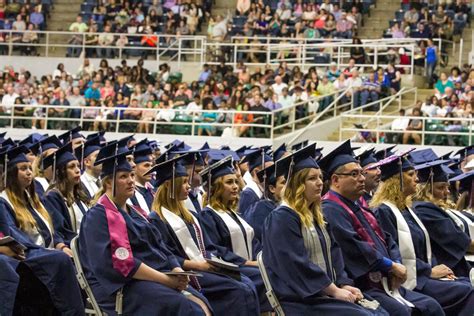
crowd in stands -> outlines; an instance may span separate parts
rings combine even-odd
[[[337,90],[346,92],[340,101],[341,105],[353,103],[354,108],[397,92],[400,88],[401,78],[400,71],[391,65],[365,75],[360,74],[352,58],[348,67],[338,68],[334,62],[327,68],[310,67],[305,73],[297,66],[291,68],[284,62],[274,67],[248,69],[241,61],[236,68],[224,63],[212,66],[206,64],[193,82],[183,82],[181,73],[172,72],[167,64],[161,64],[159,72],[153,73],[145,68],[143,59],[138,60],[136,65],[130,65],[124,60],[115,69],[109,66],[104,58],[97,69],[87,58],[79,69],[66,69],[62,63],[51,73],[38,78],[33,77],[26,69],[15,72],[12,68],[6,68],[0,80],[1,113],[10,116],[14,104],[21,105],[14,108],[14,116],[26,116],[33,119],[15,120],[14,125],[35,128],[66,128],[72,124],[66,120],[59,122],[50,121],[49,126],[45,126],[44,116],[59,118],[86,119],[85,128],[91,130],[115,130],[114,120],[125,119],[137,121],[127,127],[130,132],[153,132],[152,122],[156,121],[162,133],[170,128],[166,122],[183,121],[188,122],[195,121],[201,123],[194,132],[200,135],[220,135],[234,122],[238,127],[232,133],[241,136],[251,136],[262,131],[251,128],[252,124],[270,124],[272,111],[278,111],[276,124],[288,119],[292,120],[311,115],[326,108],[335,99]],[[33,107],[30,105],[87,106],[84,110],[47,107]],[[3,118],[3,124],[8,124],[8,118]],[[301,104],[292,110],[293,104]]]
[[[461,69],[453,67],[450,73],[441,72],[437,81],[434,86],[434,93],[425,100],[419,100],[409,114],[404,108],[400,110],[399,117],[392,122],[390,129],[394,131],[403,131],[403,133],[390,133],[388,142],[408,144],[422,144],[422,139],[421,131],[430,132],[442,132],[437,135],[433,134],[426,134],[424,144],[449,145],[461,145],[469,141],[465,136],[451,135],[448,133],[464,132],[468,132],[470,127],[469,122],[461,119],[470,119],[474,118],[474,67],[466,65]],[[430,118],[426,120],[421,119],[421,117]]]

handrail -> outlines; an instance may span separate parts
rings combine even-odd
[[[332,102],[322,111],[318,113],[308,125],[303,128],[297,132],[297,133],[286,145],[290,146],[308,129],[316,122],[327,113],[330,111],[328,110],[334,110],[335,112],[335,108],[337,104],[343,96],[351,90],[351,88],[350,87],[341,92],[340,93],[338,97]]]
[[[377,133],[376,142],[380,143],[380,134],[384,133],[401,134],[407,132],[415,134],[421,134],[421,145],[426,145],[426,136],[433,135],[448,136],[461,136],[468,137],[467,143],[463,143],[459,146],[464,146],[471,145],[473,142],[472,135],[474,118],[460,118],[438,117],[408,116],[398,116],[380,115],[376,117],[377,123],[375,128],[366,128],[360,129],[352,127],[340,127],[340,134],[339,139],[342,140],[342,132],[358,132],[365,131],[363,132]],[[381,124],[380,120],[386,120],[390,119],[392,123],[395,120],[401,118],[409,120],[415,119],[422,121],[423,125],[422,130],[411,130],[407,131],[401,130],[394,130],[385,127],[390,123]],[[467,131],[453,131],[444,129],[440,130],[427,131],[426,128],[427,123],[433,123],[443,125],[444,122],[460,122],[459,126],[467,129]],[[373,117],[372,115],[360,114],[355,114],[347,115],[345,113],[341,115],[341,122],[346,118],[355,119],[359,118],[365,120]]]

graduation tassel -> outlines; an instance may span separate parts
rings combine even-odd
[[[84,170],[84,159],[85,145],[83,142],[81,145],[81,171]]]
[[[399,166],[399,170],[400,184],[400,189],[402,193],[404,189],[403,178],[403,174],[402,161],[402,157],[399,157],[399,163],[398,161]]]
[[[2,189],[6,189],[7,183],[6,184],[7,180],[7,176],[8,164],[8,157],[7,153],[5,153],[5,157],[4,170],[3,180],[4,188]]]
[[[171,188],[170,197],[171,199],[175,199],[175,170],[176,172],[175,162],[173,162],[173,167],[172,165],[173,170],[172,171]]]
[[[41,143],[39,146],[40,162],[40,167],[41,171],[44,171],[44,158],[46,157],[43,157],[43,151]]]
[[[291,161],[290,163],[288,172],[286,182],[287,180],[287,184],[290,178],[291,178],[294,165],[294,158],[292,155]]]
[[[265,167],[265,151],[262,147],[261,156],[261,160],[262,158],[261,164],[261,168],[264,169]]]
[[[56,177],[56,171],[57,173],[56,166],[56,153],[52,154],[54,155],[53,158],[53,166],[52,164],[53,172],[53,176],[52,183],[55,183]]]
[[[267,193],[266,187],[266,183],[267,179],[266,171],[264,169],[263,178],[263,195],[266,200],[268,198],[266,193]]]
[[[197,153],[193,154],[192,170],[191,174],[190,183],[189,183],[192,188],[192,182],[193,184],[195,170],[196,162],[196,157]]]
[[[210,169],[208,177],[207,193],[207,197],[206,197],[208,205],[210,202],[211,184],[212,182],[212,173]]]
[[[115,183],[116,179],[116,172],[117,162],[117,158],[114,158],[114,162],[112,176],[112,195],[114,199],[116,195],[116,187]]]
[[[434,175],[433,168],[430,168],[430,181],[431,191],[431,195],[433,195],[434,191]]]

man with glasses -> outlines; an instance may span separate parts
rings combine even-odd
[[[350,278],[355,281],[355,286],[377,300],[390,315],[411,315],[412,311],[417,310],[422,315],[436,315],[440,310],[440,306],[435,300],[424,295],[406,289],[401,286],[407,278],[407,268],[401,264],[401,258],[399,250],[392,237],[382,231],[375,217],[369,209],[362,206],[359,200],[366,191],[365,184],[366,179],[364,175],[365,171],[354,157],[349,139],[324,157],[318,162],[324,173],[325,178],[330,184],[329,190],[323,198],[322,208],[326,219],[336,240],[341,247],[346,269]]]
[[[373,193],[375,192],[380,182],[381,173],[380,168],[370,168],[379,161],[374,157],[374,148],[366,150],[356,157],[364,171],[363,172],[365,179],[365,189],[363,195],[359,199],[360,205],[367,207],[371,201]]]

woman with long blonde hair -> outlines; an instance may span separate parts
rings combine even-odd
[[[304,148],[279,162],[276,167],[288,172],[281,205],[270,213],[264,225],[263,241],[263,259],[270,282],[284,312],[288,315],[306,315],[319,314],[330,315],[337,314],[358,315],[385,314],[383,310],[366,310],[354,302],[363,298],[362,291],[349,285],[354,283],[348,277],[344,270],[344,264],[340,249],[335,242],[322,213],[321,204],[321,193],[323,188],[322,173],[314,158],[315,152],[315,143]]]
[[[204,276],[197,278],[191,278],[191,285],[202,292],[208,300],[216,315],[240,315],[259,314],[259,305],[255,286],[249,278],[244,275],[240,275],[241,281],[236,280],[229,276],[224,275],[213,262],[212,258],[222,256],[217,248],[210,243],[197,213],[193,213],[184,206],[189,193],[190,187],[188,175],[186,168],[183,164],[186,155],[161,162],[147,173],[156,172],[157,189],[152,206],[152,211],[149,216],[151,223],[156,226],[163,236],[167,245],[176,257],[183,269],[198,271]],[[229,306],[239,306],[239,308],[229,309]]]
[[[200,215],[202,226],[209,238],[210,242],[218,247],[222,258],[239,266],[240,272],[251,279],[256,287],[259,298],[260,306],[260,310],[264,312],[272,310],[265,293],[266,292],[261,275],[257,267],[256,254],[260,251],[261,246],[255,238],[253,228],[241,217],[236,212],[238,205],[240,189],[239,182],[232,163],[232,155],[220,160],[215,158],[222,157],[222,155],[209,153],[210,159],[216,162],[201,172],[201,174],[206,192],[203,197],[204,207]]]
[[[442,260],[437,262],[439,252],[436,251],[437,238],[433,236],[431,227],[426,224],[417,209],[420,205],[420,201],[414,204],[415,212],[412,208],[411,199],[420,200],[429,208],[434,207],[441,209],[437,205],[447,205],[446,198],[449,193],[448,186],[448,177],[443,168],[444,161],[429,162],[415,167],[405,156],[396,156],[380,164],[382,182],[379,186],[371,202],[380,224],[384,231],[390,234],[398,245],[403,265],[407,268],[407,279],[402,285],[406,288],[432,297],[439,303],[447,315],[468,315],[473,312],[471,307],[474,303],[474,293],[468,279],[464,278],[457,278],[454,266],[443,264]],[[446,230],[443,238],[450,239],[446,235],[452,234]],[[411,157],[417,157],[416,151]],[[453,250],[457,245],[451,245]],[[438,193],[444,195],[443,199]]]
[[[21,278],[25,275],[25,283],[20,282],[21,291],[27,291],[31,296],[17,303],[24,307],[23,312],[27,314],[54,314],[83,315],[84,311],[82,301],[77,299],[81,295],[70,256],[70,250],[54,230],[51,217],[35,192],[31,162],[25,156],[27,149],[23,146],[11,148],[1,154],[3,167],[6,172],[0,180],[5,182],[5,189],[0,195],[0,211],[2,215],[0,234],[12,237],[26,247],[25,251],[20,251],[19,258],[24,265],[18,267],[17,271]],[[48,293],[43,293],[46,288]]]

